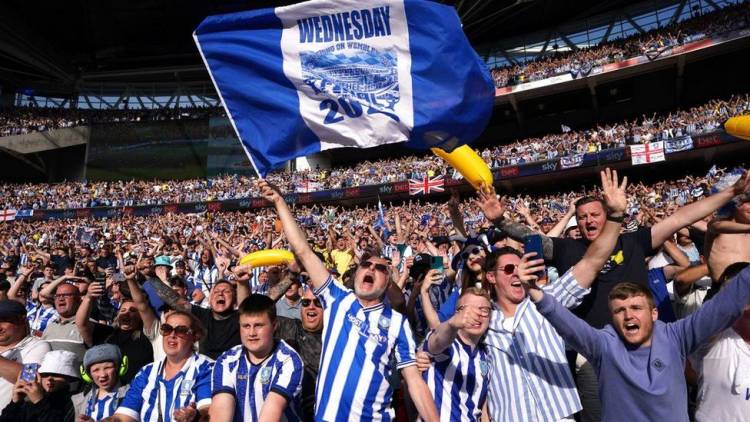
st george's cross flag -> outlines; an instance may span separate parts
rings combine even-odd
[[[261,175],[293,158],[340,147],[364,148],[402,142],[413,148],[425,149],[437,146],[449,151],[478,138],[489,120],[494,98],[494,87],[486,66],[471,47],[462,30],[460,20],[452,7],[425,0],[313,0],[288,6],[207,17],[195,30],[194,38],[229,117],[252,164]]]
[[[659,141],[657,142],[652,142],[644,144],[632,145],[630,146],[631,160],[632,165],[638,165],[651,163],[665,161],[664,146],[664,141]]]

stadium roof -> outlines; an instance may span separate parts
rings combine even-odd
[[[191,36],[193,30],[203,18],[209,15],[258,8],[291,4],[297,1],[271,0],[141,0],[107,1],[81,0],[51,1],[2,0],[0,4],[0,81],[20,89],[31,88],[40,93],[68,95],[94,85],[102,87],[112,83],[112,89],[122,89],[123,84],[148,85],[169,84],[206,85],[208,78]],[[573,2],[554,0],[441,0],[456,8],[462,19],[466,33],[475,45],[555,26],[563,22],[581,19],[625,6],[632,2],[624,0],[580,0]]]

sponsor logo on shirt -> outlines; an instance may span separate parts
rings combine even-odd
[[[352,315],[347,315],[348,320],[355,326],[358,328],[359,335],[375,342],[381,345],[386,344],[388,340],[387,336],[382,335],[376,332],[369,332],[365,323],[365,322]]]

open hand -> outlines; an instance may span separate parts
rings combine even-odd
[[[482,211],[487,219],[491,221],[502,219],[505,211],[505,206],[497,197],[494,187],[483,184],[477,193],[478,197],[475,203]]]
[[[619,183],[617,172],[608,168],[604,169],[606,170],[600,172],[603,196],[607,206],[611,212],[623,215],[627,207],[627,196],[626,192],[627,184],[627,177],[623,177],[622,183]]]

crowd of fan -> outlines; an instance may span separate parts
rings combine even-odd
[[[701,106],[660,116],[643,117],[635,120],[583,130],[546,135],[540,138],[532,138],[481,150],[480,154],[491,168],[547,160],[574,154],[588,153],[635,144],[709,132],[718,128],[728,117],[750,112],[750,94],[732,96],[727,100],[713,100]],[[245,198],[259,195],[253,184],[253,177],[227,175],[207,179],[164,181],[72,182],[50,184],[0,184],[0,209],[56,209],[110,206],[154,205]],[[286,191],[306,192],[392,182],[427,176],[459,177],[436,155],[361,162],[351,168],[315,169],[291,172],[285,171],[269,174],[268,179]]]
[[[652,30],[642,34],[638,33],[626,38],[610,40],[593,47],[582,49],[578,48],[562,52],[545,53],[534,60],[491,70],[496,87],[502,87],[544,79],[569,72],[588,74],[594,67],[625,60],[634,57],[644,55],[655,58],[664,49],[714,35],[750,26],[750,4],[740,3],[677,23]]]
[[[602,184],[582,191],[505,197],[502,201],[489,186],[463,201],[455,193],[447,203],[411,202],[378,208],[322,206],[288,208],[275,187],[259,181],[256,187],[275,207],[249,212],[33,222],[16,221],[0,225],[0,421],[182,421],[213,420],[361,420],[376,416],[406,420],[478,420],[483,412],[493,420],[561,420],[581,411],[582,420],[605,418],[688,420],[688,401],[683,360],[689,357],[689,370],[699,374],[696,420],[741,420],[748,411],[745,390],[750,384],[713,365],[710,354],[727,351],[737,334],[750,344],[749,315],[737,319],[750,299],[750,274],[747,269],[731,283],[741,261],[750,261],[750,254],[741,246],[750,232],[750,172],[712,167],[707,174],[649,184],[620,182],[616,173],[602,171]],[[239,261],[244,254],[271,248],[293,250],[298,262],[255,268]],[[649,323],[630,300],[657,305],[660,322]],[[576,372],[569,371],[563,341],[580,353]],[[601,375],[600,382],[583,379],[587,359]],[[608,311],[618,299],[630,307],[624,319]],[[543,254],[548,266],[540,280],[540,256],[522,255],[525,246]],[[708,300],[723,280],[729,291]],[[741,368],[750,363],[742,358],[722,364]],[[529,407],[521,397],[545,398]],[[551,297],[576,310],[576,319]],[[527,236],[539,234],[542,242],[535,247]],[[622,280],[636,283],[615,287]],[[662,375],[649,374],[652,366]]]
[[[4,108],[0,114],[0,136],[17,135],[85,125],[95,123],[137,122],[193,119],[203,119],[209,117],[225,115],[222,107],[201,107],[150,109],[119,109],[115,110],[83,109],[71,109],[56,107],[31,107],[24,107]]]

